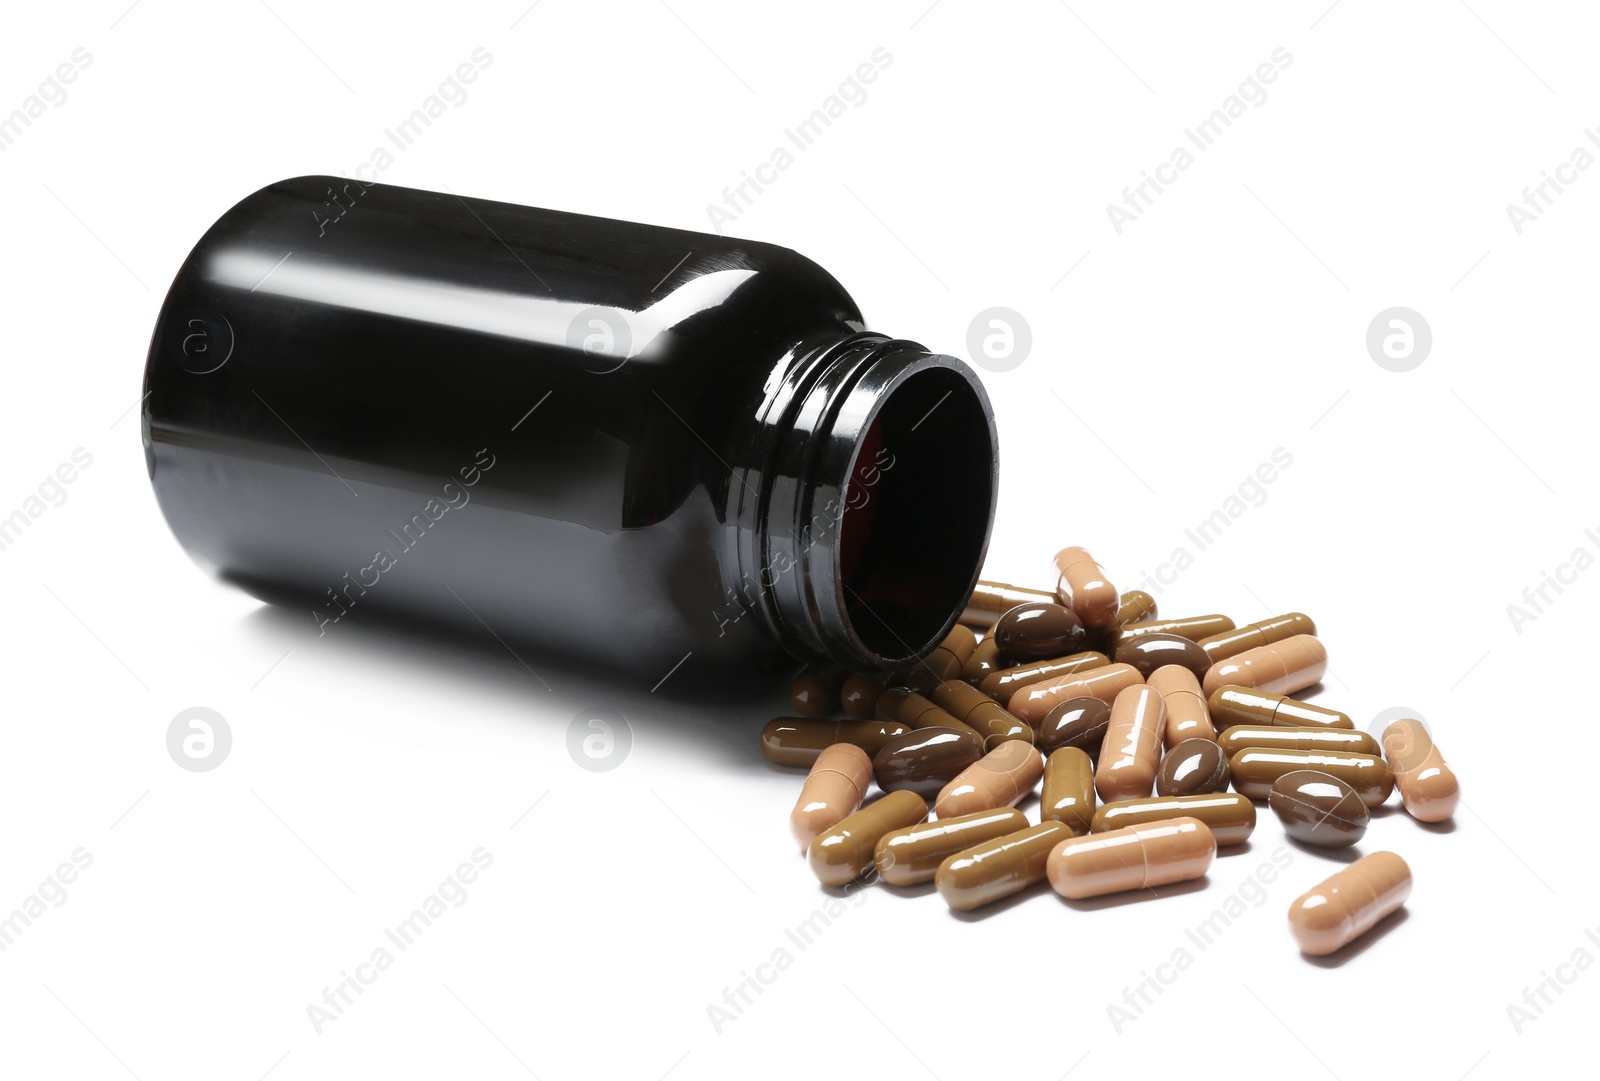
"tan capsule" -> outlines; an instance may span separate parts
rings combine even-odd
[[[888,681],[888,686],[905,688],[920,693],[930,692],[938,683],[955,677],[976,649],[977,643],[975,636],[970,628],[957,624],[947,634],[940,644],[926,655],[891,674]]]
[[[1149,685],[1137,685],[1126,688],[1118,694],[1114,702],[1095,773],[1096,790],[1102,802],[1141,798],[1151,794],[1159,765],[1165,722],[1165,710],[1162,696]]]
[[[1309,635],[1296,635],[1275,643],[1249,650],[1217,662],[1207,672],[1202,686],[1208,697],[1223,686],[1234,685],[1275,694],[1287,695],[1313,685],[1321,679],[1327,668],[1327,651],[1318,639]]]
[[[809,718],[825,717],[839,709],[839,692],[842,684],[849,674],[846,670],[834,665],[809,666],[797,676],[790,687],[791,705],[797,715]]]
[[[1153,671],[1146,682],[1161,695],[1166,709],[1165,746],[1169,750],[1185,739],[1194,738],[1215,740],[1217,736],[1199,681],[1191,671],[1180,665],[1167,665]]]
[[[964,724],[978,730],[985,738],[987,747],[1002,741],[1019,740],[1032,744],[1034,735],[1033,728],[1008,712],[991,698],[969,684],[956,680],[949,680],[940,684],[932,693],[935,704]]]
[[[1053,888],[1064,897],[1077,900],[1139,888],[1148,888],[1200,878],[1207,872],[1215,856],[1217,841],[1209,827],[1194,817],[1179,817],[1063,840],[1049,854],[1046,873]]]
[[[841,708],[848,716],[858,719],[872,719],[875,715],[876,703],[886,684],[887,673],[854,673],[847,677],[841,686],[839,695]]]
[[[1406,811],[1421,822],[1440,822],[1451,818],[1459,800],[1459,783],[1421,722],[1414,719],[1399,719],[1386,726],[1383,737],[1383,749]]]
[[[807,848],[817,835],[837,824],[859,809],[873,777],[872,759],[860,748],[851,744],[835,744],[825,749],[813,765],[802,788],[790,818],[791,831],[802,849]]]
[[[1335,728],[1302,728],[1250,725],[1241,725],[1229,728],[1218,736],[1217,742],[1229,759],[1242,750],[1253,748],[1284,751],[1351,752],[1372,756],[1380,755],[1378,741],[1365,732]]]
[[[1041,794],[1040,813],[1041,821],[1056,821],[1067,825],[1075,835],[1089,832],[1096,806],[1093,761],[1087,753],[1076,747],[1062,747],[1051,752],[1045,764]]]
[[[913,729],[934,728],[949,728],[970,733],[979,740],[980,745],[984,744],[987,734],[966,723],[921,694],[900,688],[887,689],[880,695],[876,708],[878,718],[899,722]]]
[[[977,685],[991,674],[1002,670],[1003,666],[997,643],[991,637],[987,637],[977,645],[971,656],[963,666],[960,676],[962,680]]]
[[[1068,547],[1058,552],[1054,559],[1059,576],[1056,593],[1060,603],[1074,611],[1086,627],[1101,627],[1112,623],[1120,606],[1120,596],[1103,569],[1086,550],[1080,547]]]
[[[893,791],[869,804],[817,836],[808,849],[809,864],[820,882],[827,886],[844,886],[873,866],[876,843],[885,834],[927,820],[928,806],[923,798],[910,790]]]
[[[1219,631],[1200,638],[1199,643],[1214,662],[1297,635],[1316,635],[1314,622],[1302,613],[1295,612],[1274,617],[1238,628]]]
[[[1015,740],[1002,742],[950,781],[937,796],[933,809],[940,819],[965,815],[998,807],[1012,806],[1035,789],[1043,773],[1043,757],[1031,744]]]
[[[979,689],[997,701],[1006,702],[1018,690],[1024,687],[1110,665],[1110,659],[1102,652],[1086,651],[1002,669],[986,675],[979,685]]]
[[[768,723],[761,734],[762,754],[775,765],[811,767],[825,748],[837,743],[853,743],[871,756],[891,740],[912,730],[910,726],[896,721],[839,721],[813,718],[779,717]]]
[[[1208,704],[1213,723],[1223,729],[1238,725],[1277,726],[1301,728],[1314,727],[1352,730],[1355,725],[1349,716],[1341,712],[1290,698],[1281,694],[1274,694],[1251,688],[1231,684],[1219,687],[1210,695]]]
[[[1044,879],[1050,852],[1061,839],[1072,837],[1070,829],[1061,822],[1049,821],[977,844],[945,859],[935,875],[936,887],[950,908],[960,911],[970,910],[1014,894]]]
[[[1410,896],[1412,885],[1411,871],[1403,859],[1393,852],[1379,851],[1356,860],[1298,898],[1291,904],[1288,915],[1291,932],[1304,953],[1315,956],[1331,954],[1370,930],[1383,918],[1401,907]]]
[[[1131,590],[1120,594],[1119,605],[1114,622],[1119,627],[1128,624],[1156,619],[1158,607],[1156,599],[1148,593],[1140,590]]]
[[[1235,790],[1253,799],[1264,800],[1269,797],[1273,783],[1284,774],[1298,770],[1312,770],[1332,775],[1356,791],[1368,809],[1381,805],[1393,791],[1394,781],[1390,770],[1382,759],[1369,755],[1339,751],[1290,751],[1246,748],[1230,758],[1230,770]]]
[[[991,809],[957,817],[919,824],[884,835],[875,846],[875,863],[882,880],[892,886],[907,886],[933,880],[941,863],[950,856],[980,843],[1028,828],[1027,817],[1015,808]]]
[[[1237,793],[1219,792],[1205,794],[1143,798],[1105,804],[1095,814],[1091,824],[1091,832],[1100,833],[1145,823],[1183,817],[1192,817],[1205,823],[1211,830],[1219,847],[1238,844],[1248,840],[1256,823],[1256,809],[1251,800]]]
[[[1039,601],[1056,601],[1056,595],[1050,591],[1030,589],[1009,584],[979,580],[959,621],[964,624],[988,629],[1004,612],[1017,605]]]
[[[1154,633],[1173,634],[1198,643],[1207,637],[1234,629],[1234,621],[1223,614],[1208,614],[1199,616],[1143,620],[1122,625],[1107,648],[1114,652],[1115,648],[1123,643],[1143,634]]]
[[[1094,697],[1111,704],[1123,689],[1144,684],[1142,675],[1132,665],[1113,664],[1082,672],[1055,678],[1021,688],[1012,694],[1007,703],[1007,711],[1036,728],[1052,708],[1060,702],[1079,697]]]

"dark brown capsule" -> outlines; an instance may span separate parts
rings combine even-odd
[[[911,731],[889,741],[874,756],[874,774],[880,788],[886,791],[908,790],[928,799],[936,797],[943,787],[983,755],[983,742],[970,728],[964,731],[951,728],[926,728]]]
[[[1144,591],[1134,590],[1121,594],[1119,608],[1112,622],[1103,627],[1089,629],[1090,648],[1109,653],[1114,651],[1122,626],[1155,619],[1157,615],[1157,604],[1154,597]]]
[[[1216,742],[1201,738],[1191,738],[1180,741],[1163,757],[1156,781],[1156,793],[1160,796],[1176,796],[1215,793],[1227,790],[1230,778],[1228,759]]]
[[[1272,784],[1268,797],[1269,805],[1281,821],[1290,837],[1303,843],[1324,848],[1347,847],[1360,841],[1367,829],[1370,817],[1367,807],[1351,786],[1331,775],[1313,770],[1296,770],[1282,775]]]
[[[884,688],[886,680],[886,673],[855,673],[846,678],[840,689],[840,705],[848,716],[858,719],[874,718],[876,703]]]
[[[977,685],[990,674],[1000,670],[1005,666],[1000,656],[998,648],[992,637],[985,637],[977,646],[963,667],[960,676],[961,680]]]
[[[838,710],[840,705],[839,694],[841,686],[849,674],[846,670],[834,665],[809,666],[797,676],[789,688],[792,708],[799,716],[811,718],[825,717]]]
[[[1177,665],[1191,671],[1199,681],[1203,679],[1212,662],[1196,643],[1177,635],[1152,631],[1124,641],[1115,650],[1114,662],[1132,665],[1146,679],[1158,668],[1168,665]]]
[[[1060,656],[1083,650],[1088,635],[1079,617],[1070,609],[1052,602],[1033,602],[1016,606],[1003,614],[995,624],[991,634],[1002,656],[1014,664]]]
[[[979,690],[1004,704],[1020,688],[1042,681],[1106,666],[1110,663],[1108,655],[1094,651],[1086,651],[1073,654],[1006,668],[989,674],[979,683]]]
[[[766,724],[761,736],[762,754],[776,765],[810,768],[825,748],[836,743],[850,743],[859,747],[871,757],[892,739],[913,731],[908,725],[893,721],[839,721],[813,718],[779,717]]]
[[[1063,747],[1076,747],[1097,760],[1111,715],[1111,706],[1101,699],[1092,697],[1078,697],[1058,703],[1044,717],[1035,740],[1036,746],[1046,754]]]

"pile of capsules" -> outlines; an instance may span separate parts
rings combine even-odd
[[[1364,837],[1370,813],[1398,788],[1406,811],[1422,822],[1441,822],[1454,814],[1459,785],[1420,720],[1396,719],[1375,740],[1343,713],[1287,697],[1321,681],[1328,657],[1310,618],[1296,612],[1240,627],[1222,614],[1158,620],[1154,598],[1138,590],[1120,595],[1088,552],[1075,546],[1057,553],[1055,593],[980,581],[960,622],[933,652],[907,668],[888,674],[852,674],[826,667],[805,670],[790,689],[796,716],[776,718],[762,731],[762,752],[773,764],[810,767],[790,824],[820,882],[838,888],[872,872],[894,887],[933,881],[950,908],[965,911],[1011,896],[1046,878],[1060,895],[1074,900],[1198,879],[1208,871],[1218,847],[1243,843],[1255,829],[1256,801],[1265,799],[1292,838],[1306,845],[1341,849]],[[1306,954],[1332,954],[1404,904],[1411,891],[1411,869],[1393,852],[1377,852],[1356,860],[1294,901],[1289,912],[1290,929]],[[1014,807],[1042,783],[1038,824]],[[862,807],[873,781],[884,795]],[[827,719],[841,709],[851,720]]]

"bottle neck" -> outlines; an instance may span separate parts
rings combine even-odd
[[[858,332],[792,349],[773,375],[746,452],[735,463],[727,500],[733,558],[723,564],[733,590],[786,650],[809,659],[831,661],[855,670],[883,670],[904,664],[932,650],[959,617],[976,582],[989,538],[997,491],[997,441],[991,405],[975,374],[961,361],[882,334]]]

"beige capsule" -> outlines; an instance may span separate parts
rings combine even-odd
[[[935,875],[936,887],[950,908],[960,911],[970,910],[1014,894],[1045,878],[1048,856],[1059,841],[1072,836],[1070,828],[1061,822],[1047,821],[1018,831],[983,842],[945,859]]]
[[[813,872],[822,884],[836,887],[848,884],[874,865],[875,848],[878,840],[886,834],[926,820],[929,812],[926,800],[908,789],[891,792],[869,804],[817,836],[809,846],[808,857]]]
[[[1028,828],[1027,816],[1014,808],[1002,807],[916,825],[885,834],[876,844],[874,857],[879,876],[891,886],[907,886],[933,880],[941,863],[950,856],[986,841]]]
[[[1066,899],[1084,899],[1127,890],[1165,885],[1199,878],[1207,872],[1215,856],[1217,841],[1209,827],[1194,817],[1180,817],[1067,839],[1057,844],[1047,859],[1047,876],[1053,888]]]
[[[1394,787],[1393,775],[1383,759],[1374,756],[1344,751],[1295,751],[1273,750],[1251,747],[1238,752],[1229,760],[1233,786],[1240,793],[1253,799],[1266,800],[1275,781],[1284,774],[1299,770],[1313,770],[1331,775],[1353,788],[1368,808],[1379,806],[1388,798]]]
[[[1110,704],[1127,687],[1143,685],[1144,679],[1135,667],[1124,664],[1112,664],[1083,672],[1055,678],[1021,688],[1010,696],[1006,710],[1036,728],[1053,707],[1060,702],[1079,697],[1095,697]]]
[[[1216,740],[1217,734],[1210,716],[1207,701],[1201,690],[1200,682],[1190,670],[1180,665],[1167,665],[1153,671],[1146,682],[1161,694],[1166,709],[1165,746],[1169,750],[1185,739],[1194,738]]]
[[[1378,741],[1365,732],[1335,728],[1286,727],[1255,725],[1238,725],[1229,728],[1217,737],[1218,744],[1229,758],[1243,750],[1251,748],[1288,751],[1352,752],[1376,757],[1380,752]]]
[[[1321,679],[1327,668],[1327,651],[1316,637],[1302,634],[1240,653],[1214,663],[1205,676],[1203,687],[1208,697],[1223,686],[1234,685],[1274,694],[1287,695],[1313,685]]]
[[[1038,784],[1043,772],[1043,757],[1029,742],[1011,740],[1001,742],[976,762],[961,772],[942,789],[935,801],[934,810],[940,819],[962,816],[984,810],[1013,805],[1032,792]]]
[[[1041,792],[1040,815],[1042,821],[1056,821],[1065,824],[1076,834],[1089,833],[1096,807],[1093,761],[1085,751],[1076,747],[1062,747],[1051,752],[1046,761]]]
[[[1304,953],[1315,956],[1331,954],[1372,929],[1383,918],[1401,907],[1411,895],[1412,873],[1403,859],[1393,852],[1380,851],[1356,860],[1298,898],[1291,904],[1288,916],[1291,932]]]
[[[1220,792],[1206,794],[1142,798],[1105,804],[1095,814],[1091,824],[1091,832],[1100,833],[1150,822],[1186,817],[1198,819],[1210,827],[1218,846],[1238,845],[1249,839],[1256,823],[1256,809],[1251,800],[1237,793]]]
[[[817,835],[837,824],[858,810],[867,793],[873,774],[872,760],[859,746],[841,742],[824,749],[810,770],[790,817],[791,831],[802,849],[807,848]]]
[[[1095,773],[1095,786],[1100,799],[1105,802],[1146,797],[1151,794],[1159,765],[1165,722],[1165,708],[1162,696],[1152,686],[1141,684],[1124,689],[1115,698]]]
[[[1092,628],[1105,626],[1113,622],[1120,606],[1120,596],[1103,569],[1086,550],[1080,547],[1067,547],[1058,552],[1054,560],[1058,573],[1057,597],[1062,605],[1073,610],[1085,626]]]
[[[948,679],[933,690],[934,703],[963,723],[977,730],[985,737],[986,745],[991,747],[999,741],[1018,740],[1031,744],[1035,735],[1031,726],[1011,714],[990,697],[968,683]]]
[[[1444,821],[1451,818],[1459,800],[1459,782],[1420,721],[1413,719],[1399,719],[1388,725],[1383,733],[1383,749],[1405,808],[1417,820],[1430,823]]]

